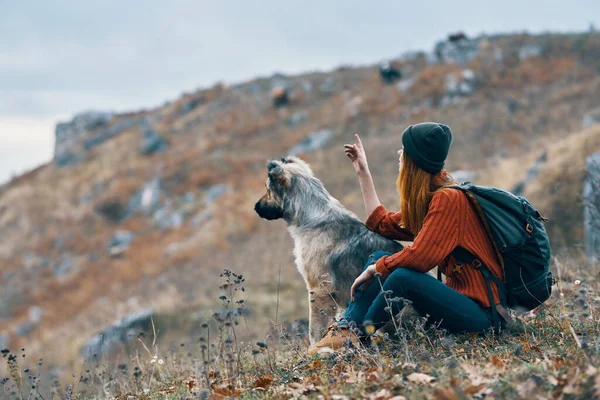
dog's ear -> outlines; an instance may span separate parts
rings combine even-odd
[[[288,187],[290,183],[290,178],[288,174],[286,174],[281,164],[277,161],[273,160],[269,160],[267,163],[268,172],[268,176],[270,180],[280,186]]]
[[[266,164],[268,171],[270,172],[274,169],[281,166],[279,164],[276,160],[268,160]]]
[[[276,161],[274,160],[269,160],[267,163],[268,173],[269,178],[274,179],[276,179],[283,174],[283,170],[282,166]]]

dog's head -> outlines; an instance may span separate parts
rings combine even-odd
[[[292,156],[284,157],[280,160],[269,160],[266,165],[267,167],[266,193],[255,205],[254,209],[260,217],[269,220],[284,218],[285,213],[290,195],[293,191],[296,180],[299,176],[314,177],[313,173],[308,164],[298,158]]]

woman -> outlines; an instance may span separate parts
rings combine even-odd
[[[358,343],[359,338],[348,325],[356,324],[361,336],[366,337],[389,321],[403,306],[403,300],[390,302],[389,297],[408,299],[420,315],[429,317],[429,322],[438,323],[450,332],[484,332],[494,327],[487,287],[482,273],[475,267],[478,259],[502,280],[502,269],[494,246],[477,214],[471,207],[467,198],[460,190],[445,187],[456,184],[443,168],[453,137],[448,126],[429,122],[409,126],[402,134],[403,149],[399,150],[399,172],[397,187],[400,199],[400,212],[388,212],[378,199],[360,138],[355,134],[356,144],[343,146],[358,176],[368,217],[366,224],[368,228],[388,238],[414,242],[396,254],[376,252],[372,255],[363,272],[355,281],[351,289],[351,301],[342,319],[331,326],[324,338],[309,349],[310,355],[325,347],[338,349],[348,340]],[[459,262],[451,253],[458,247],[469,251],[476,259],[473,263]],[[446,277],[445,284],[426,273],[437,266]],[[496,304],[500,304],[498,289],[492,282],[493,297]]]

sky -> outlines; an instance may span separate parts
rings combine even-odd
[[[219,82],[230,84],[276,73],[295,74],[315,70],[326,71],[341,65],[367,65],[413,50],[431,51],[435,43],[453,32],[462,31],[469,35],[520,32],[579,32],[588,30],[591,23],[600,28],[600,1],[510,0],[494,1],[468,0],[374,1],[346,0],[264,0],[256,1],[236,0],[101,0],[0,0],[0,182],[52,159],[55,124],[85,110],[125,111],[156,107],[187,92]]]

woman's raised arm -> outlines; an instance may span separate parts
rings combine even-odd
[[[368,166],[366,154],[359,136],[356,134],[354,135],[356,143],[352,144],[345,144],[344,146],[346,154],[351,160],[356,173],[357,173],[360,185],[365,207],[368,217],[380,204]]]

